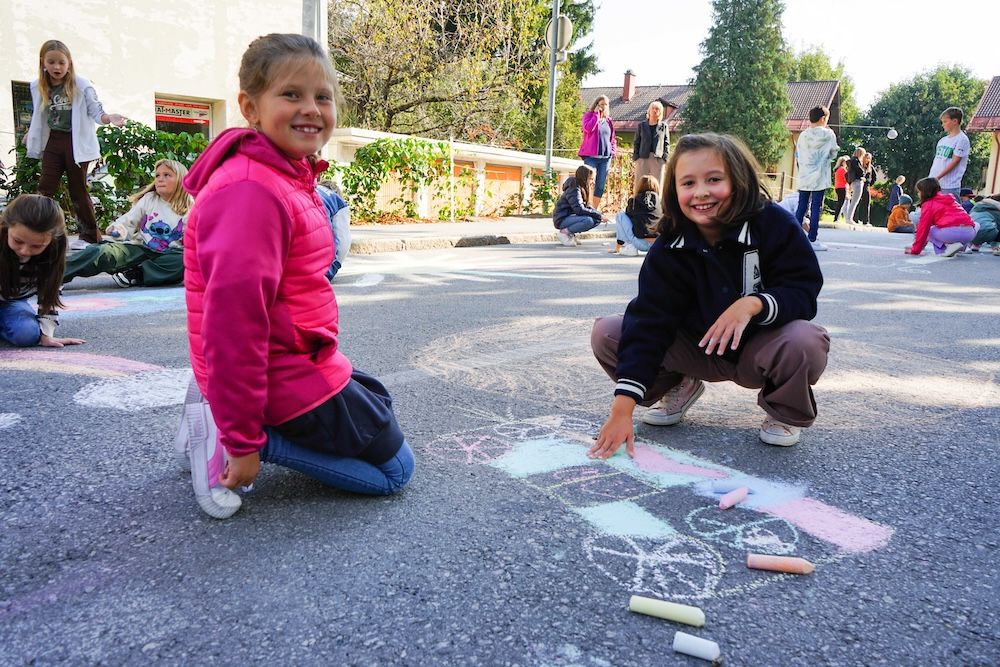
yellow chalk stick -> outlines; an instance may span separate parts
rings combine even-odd
[[[802,558],[756,554],[751,553],[747,555],[747,567],[751,568],[796,574],[810,574],[815,570],[815,566],[810,562]]]
[[[633,595],[629,602],[629,611],[640,613],[697,627],[705,625],[705,616],[703,611],[697,607]]]
[[[719,508],[724,510],[730,508],[746,499],[749,492],[748,487],[743,486],[735,489],[723,495],[719,502]]]

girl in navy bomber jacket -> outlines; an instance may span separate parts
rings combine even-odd
[[[592,334],[592,348],[600,364],[616,383],[611,413],[589,455],[602,458],[612,456],[624,441],[628,455],[633,455],[633,412],[636,404],[655,406],[640,417],[644,423],[664,426],[677,424],[704,391],[704,382],[732,381],[744,387],[759,389],[758,404],[767,413],[758,436],[767,444],[786,446],[798,443],[802,428],[811,426],[817,414],[812,388],[826,367],[830,335],[812,322],[823,279],[814,251],[792,215],[773,203],[759,180],[760,166],[740,139],[726,135],[706,134],[682,136],[666,168],[660,236],[650,249],[639,274],[639,291],[623,315],[597,319]]]

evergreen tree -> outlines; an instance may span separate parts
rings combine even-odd
[[[788,147],[789,133],[784,122],[791,108],[787,93],[789,55],[781,32],[781,18],[783,7],[781,0],[713,0],[713,25],[708,37],[701,45],[703,60],[695,69],[696,74],[692,92],[683,110],[683,129],[685,133],[710,131],[736,135],[745,141],[765,169],[773,169]]]

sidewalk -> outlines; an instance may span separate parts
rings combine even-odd
[[[423,223],[380,225],[351,225],[352,242],[350,254],[367,255],[408,250],[443,249],[447,248],[513,244],[547,243],[554,245],[558,242],[551,218],[506,217],[502,218],[485,218],[472,221],[449,223]],[[590,231],[576,235],[582,239],[615,239],[615,227],[613,223],[602,224]],[[823,222],[820,228],[845,229],[885,232],[883,227],[864,228],[841,223]]]
[[[505,217],[497,219],[483,219],[467,222],[445,223],[424,223],[389,225],[352,225],[351,230],[352,235],[351,254],[364,255],[398,251],[511,244],[556,243],[555,229],[550,218]],[[582,239],[615,239],[614,223],[602,224],[590,231],[577,235]],[[884,228],[851,226],[845,223],[821,222],[821,228],[884,232]]]

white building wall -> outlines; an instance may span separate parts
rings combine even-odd
[[[91,80],[106,110],[155,127],[154,98],[159,94],[174,98],[213,102],[213,132],[244,123],[236,104],[238,63],[248,44],[258,36],[273,32],[302,33],[304,25],[303,9],[327,4],[318,0],[173,0],[158,3],[145,0],[0,0],[0,42],[3,52],[0,62],[0,158],[6,165],[13,162],[14,123],[11,81],[32,81],[38,77],[38,51],[44,41],[57,38],[69,47],[77,73]],[[325,35],[325,21],[320,28]]]

